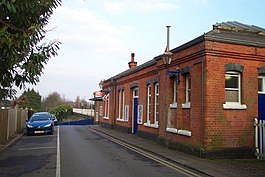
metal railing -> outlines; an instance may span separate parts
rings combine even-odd
[[[265,160],[265,120],[259,120],[259,122],[257,118],[255,118],[255,124],[254,122],[255,132],[255,146],[256,150],[255,154],[257,157],[257,159]]]

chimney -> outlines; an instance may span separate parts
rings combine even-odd
[[[128,64],[130,69],[135,68],[137,66],[137,62],[134,61],[135,54],[133,53],[131,53],[131,60]]]

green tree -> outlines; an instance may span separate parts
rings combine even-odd
[[[24,91],[22,95],[21,96],[21,97],[25,97],[25,101],[23,101],[20,105],[21,108],[26,108],[33,109],[35,111],[40,111],[41,109],[41,95],[37,92],[32,89],[32,90],[27,89],[29,90],[25,91]]]
[[[49,112],[52,114],[54,114],[59,120],[60,121],[65,118],[69,117],[72,113],[72,106],[68,104],[63,104],[61,105],[60,105],[51,109]]]
[[[48,31],[44,28],[47,24],[54,10],[61,4],[61,0],[1,0],[0,3],[0,73],[0,100],[8,97],[12,98],[17,93],[13,86],[16,86],[21,89],[24,88],[27,83],[35,85],[39,80],[44,68],[50,58],[56,56],[59,49],[60,41],[49,41],[45,43],[43,40]]]
[[[58,92],[54,92],[48,95],[48,96],[44,98],[42,102],[42,106],[41,106],[43,111],[47,111],[62,104],[63,102],[63,98],[61,96]]]

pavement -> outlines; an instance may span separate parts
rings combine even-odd
[[[131,134],[121,132],[117,130],[112,129],[104,128],[98,125],[94,125],[90,127],[105,134],[122,141],[153,153],[171,161],[175,162],[191,169],[196,170],[210,176],[219,177],[265,177],[265,160],[249,159],[210,159],[200,158],[196,156],[192,155],[168,148],[158,144],[154,141]]]

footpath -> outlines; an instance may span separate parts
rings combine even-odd
[[[265,177],[265,161],[254,159],[209,159],[201,158],[188,154],[180,152],[176,150],[170,149],[158,144],[154,141],[150,140],[131,134],[124,133],[116,130],[104,128],[98,125],[94,125],[90,127],[105,134],[106,134],[112,137],[137,147],[148,151],[165,158],[166,159],[173,161],[184,166],[201,172],[210,176],[219,177]]]

